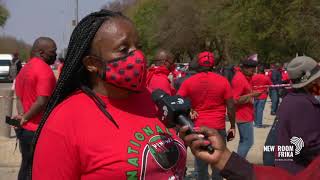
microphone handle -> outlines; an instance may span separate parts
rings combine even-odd
[[[193,131],[193,129],[194,125],[193,125],[192,121],[183,115],[179,115],[178,118],[178,124],[182,126],[188,126],[189,128],[186,132],[187,135],[197,133]],[[209,154],[213,154],[214,150],[214,149],[210,143],[209,145],[208,145],[202,148],[204,148],[207,152],[208,150]],[[204,139],[208,139],[207,137]]]

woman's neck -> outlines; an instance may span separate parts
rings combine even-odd
[[[125,99],[129,97],[130,93],[130,91],[117,87],[114,86],[110,84],[108,84],[104,82],[100,82],[93,86],[93,90],[94,92],[108,97],[108,98],[117,99]]]

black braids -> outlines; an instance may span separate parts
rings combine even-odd
[[[46,107],[46,109],[43,115],[38,128],[34,136],[32,144],[32,157],[31,162],[29,168],[28,179],[32,180],[32,168],[34,152],[35,147],[42,129],[46,121],[50,114],[56,106],[73,92],[81,88],[82,83],[86,84],[86,86],[90,86],[88,82],[89,82],[88,76],[84,76],[88,74],[87,70],[83,67],[82,58],[89,53],[91,43],[94,38],[96,33],[103,23],[108,19],[112,17],[119,16],[124,17],[119,13],[115,13],[110,11],[104,10],[100,10],[102,11],[92,13],[81,20],[74,30],[71,36],[65,61],[64,66],[52,95]],[[109,113],[105,113],[105,108],[103,113],[118,127],[113,119]],[[83,91],[91,98],[93,98],[87,91]],[[100,105],[102,104],[96,103],[101,111]],[[95,94],[94,99],[98,98]],[[78,78],[82,77],[83,79]]]

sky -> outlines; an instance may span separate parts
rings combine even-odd
[[[30,44],[32,44],[36,38],[42,36],[46,36],[50,37],[56,41],[59,51],[66,47],[73,29],[72,20],[75,19],[75,5],[76,0],[2,0],[2,1],[10,13],[10,17],[7,21],[5,26],[0,31],[0,35],[8,35],[13,36]],[[113,0],[78,0],[79,4],[79,20],[89,13],[100,9],[104,5]]]

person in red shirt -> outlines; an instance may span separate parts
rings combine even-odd
[[[254,91],[261,92],[260,96],[255,98],[254,101],[254,110],[255,120],[254,118],[255,127],[259,128],[263,128],[263,113],[268,95],[268,85],[269,87],[272,83],[270,78],[269,77],[265,75],[265,70],[263,66],[260,66],[258,69],[258,73],[253,76],[251,82]]]
[[[254,92],[250,83],[252,77],[255,71],[257,65],[256,61],[249,59],[242,61],[241,71],[236,72],[235,76],[233,77],[232,82],[233,97],[235,101],[236,107],[236,120],[240,135],[240,139],[237,153],[241,156],[245,158],[250,149],[253,144],[253,127],[252,123],[254,119],[253,98],[261,96],[261,92]]]
[[[53,64],[56,58],[56,45],[54,41],[47,37],[40,37],[33,43],[31,58],[25,66],[21,70],[16,79],[15,87],[17,99],[17,105],[18,115],[13,118],[20,120],[21,128],[15,130],[20,143],[20,148],[22,156],[22,161],[18,177],[19,180],[24,180],[27,176],[27,168],[31,162],[31,153],[32,139],[36,130],[38,127],[41,117],[54,88],[56,83],[56,79],[49,65]]]
[[[36,180],[69,180],[80,179],[84,180],[129,179],[177,179],[182,180],[184,176],[186,163],[186,149],[183,142],[172,129],[168,129],[156,116],[155,105],[152,101],[150,92],[146,88],[146,60],[142,52],[137,49],[138,37],[136,30],[132,22],[122,14],[106,10],[102,10],[86,15],[75,28],[72,34],[65,63],[56,88],[48,105],[34,140],[35,147],[31,179]]]
[[[235,66],[234,68],[235,72],[237,72],[241,71],[241,68],[239,66]]]
[[[255,165],[250,163],[235,153],[231,152],[226,146],[223,139],[216,130],[204,127],[201,128],[195,129],[193,130],[199,133],[197,134],[192,134],[184,137],[184,141],[190,148],[193,154],[198,158],[210,164],[212,168],[216,168],[220,170],[222,176],[229,180],[268,180],[272,179],[283,180],[320,180],[320,173],[319,169],[320,163],[320,156],[318,156],[308,165],[306,169],[295,175],[289,173],[289,172],[279,168],[268,166]],[[214,146],[215,150],[213,154],[209,154],[209,153],[203,150],[202,146],[206,145],[210,143]],[[180,131],[181,137],[188,129],[188,127],[183,127]],[[204,140],[201,138],[202,134],[208,135],[208,140]]]
[[[197,116],[194,121],[196,127],[204,126],[212,128],[217,129],[223,138],[226,139],[225,120],[226,122],[226,113],[228,113],[228,117],[230,121],[231,127],[228,131],[228,134],[231,133],[233,138],[235,135],[235,113],[233,97],[230,84],[226,78],[218,74],[211,72],[212,68],[214,65],[214,58],[213,53],[209,52],[201,52],[196,60],[198,65],[195,69],[198,73],[192,76],[183,82],[177,94],[183,97],[188,97],[191,101],[193,111],[194,109],[197,113]],[[208,164],[202,160],[196,159],[195,162],[197,177],[197,179],[208,179]],[[212,175],[212,179],[222,179],[218,171],[213,171]]]
[[[289,83],[289,76],[287,70],[286,71],[283,67],[283,69],[281,69],[282,77],[282,82],[285,83]]]
[[[175,67],[175,63],[173,55],[169,51],[162,49],[161,49],[156,52],[154,63],[154,66],[150,67],[148,71],[147,76],[147,80],[146,85],[147,83],[147,88],[152,92],[157,89],[160,89],[170,95],[174,95],[175,94],[175,90],[171,83],[170,79],[168,77],[170,73],[174,71]]]

